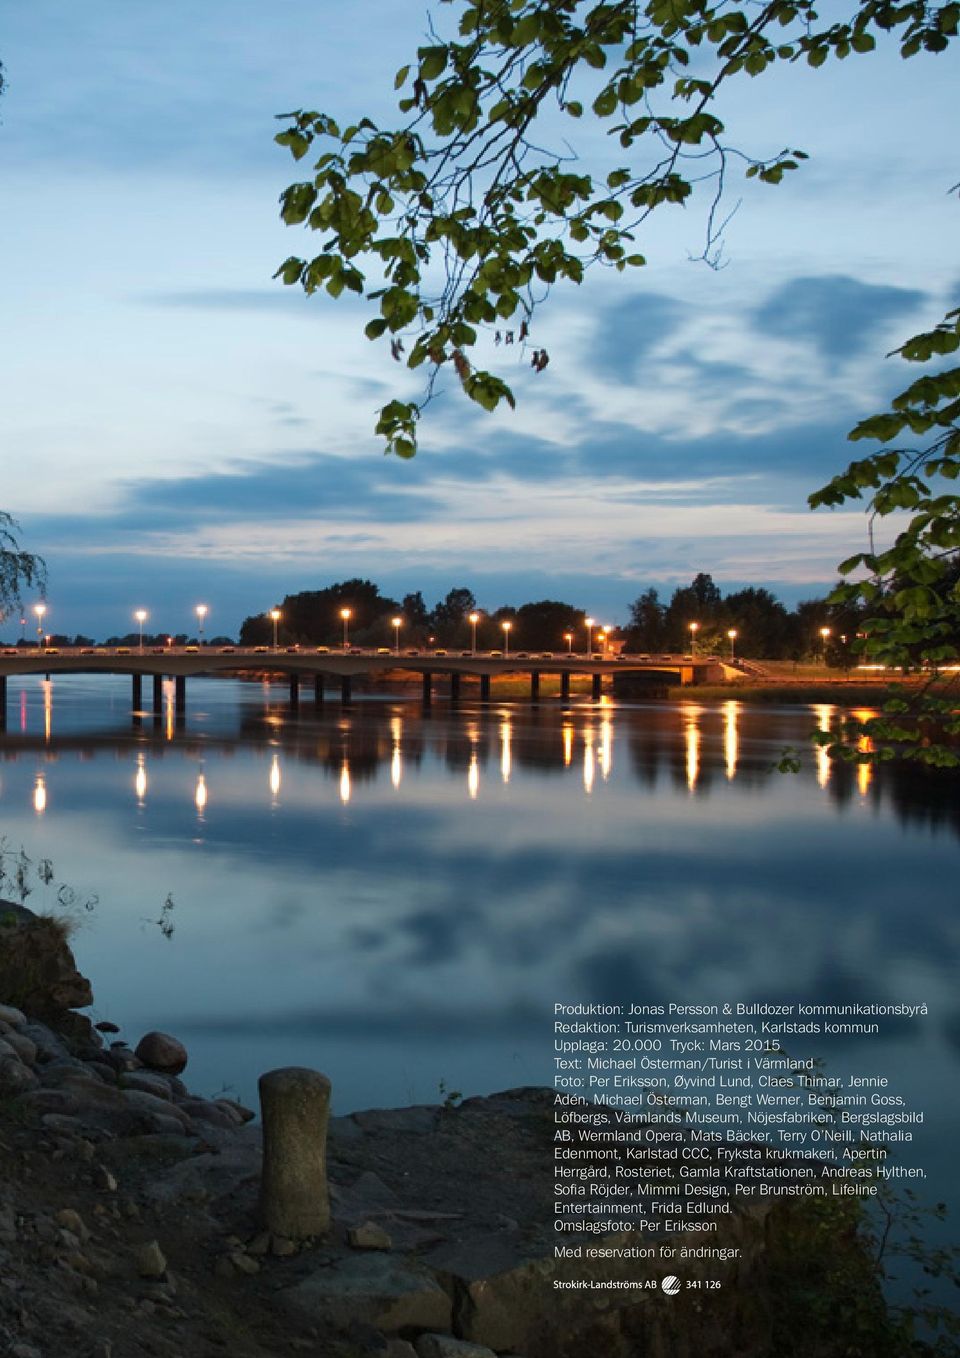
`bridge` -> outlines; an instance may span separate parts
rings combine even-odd
[[[495,677],[527,675],[531,701],[539,699],[542,675],[559,676],[561,700],[569,699],[572,676],[590,676],[592,696],[599,699],[605,679],[632,674],[663,678],[667,683],[692,684],[722,680],[727,667],[717,660],[686,655],[617,655],[538,652],[456,651],[410,648],[406,650],[310,647],[192,647],[6,648],[0,655],[0,729],[5,729],[7,680],[16,676],[97,673],[131,676],[133,710],[143,708],[143,678],[151,679],[153,713],[162,712],[164,679],[173,678],[176,711],[185,712],[187,678],[254,671],[288,676],[291,706],[299,705],[302,681],[311,679],[316,706],[324,705],[328,682],[339,684],[341,701],[349,704],[354,680],[382,677],[400,671],[420,676],[423,704],[430,705],[437,682],[442,678],[451,701],[459,699],[464,678],[478,681],[480,701],[490,700],[491,682]]]

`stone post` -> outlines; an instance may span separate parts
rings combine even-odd
[[[263,1157],[260,1204],[260,1214],[264,1227],[274,1234],[297,1240],[324,1234],[330,1226],[330,1208],[326,1169],[326,1145],[331,1085],[327,1076],[307,1068],[287,1067],[265,1073],[258,1079],[263,1129]]]

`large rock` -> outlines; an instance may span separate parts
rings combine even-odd
[[[158,1031],[151,1031],[142,1037],[135,1050],[135,1055],[147,1068],[169,1075],[179,1075],[187,1065],[188,1055],[186,1048],[176,1038]]]
[[[388,1334],[408,1329],[449,1330],[451,1319],[451,1299],[432,1274],[413,1261],[402,1261],[384,1253],[351,1255],[313,1273],[301,1282],[279,1294],[278,1299],[322,1326],[346,1328],[355,1323],[368,1324]]]
[[[12,902],[0,901],[0,993],[6,1005],[25,1012],[35,1018],[56,1019],[68,1010],[89,1005],[94,1002],[90,982],[78,972],[74,956],[67,942],[69,930],[64,921],[50,916],[42,916]]]
[[[15,1097],[36,1088],[39,1082],[37,1076],[15,1056],[11,1055],[5,1056],[0,1055],[0,1097]]]

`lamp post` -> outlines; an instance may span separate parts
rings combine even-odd
[[[512,626],[512,622],[508,620],[503,620],[501,625],[504,635],[504,655],[509,656],[509,637]]]
[[[199,645],[202,649],[203,643],[203,634],[205,617],[209,611],[207,605],[201,604],[195,608],[198,620],[198,637]]]
[[[585,625],[587,633],[587,655],[589,656],[592,652],[593,641],[592,636],[595,623],[595,619],[588,616],[585,620]]]
[[[37,618],[37,644],[38,650],[42,648],[43,634],[43,618],[47,610],[47,606],[43,603],[39,603],[34,606],[34,611]]]
[[[730,644],[730,660],[732,663],[735,658],[735,644],[738,634],[737,629],[730,628],[727,633]]]
[[[138,624],[139,632],[139,652],[143,654],[143,625],[148,615],[145,609],[139,609],[135,611],[134,616]]]
[[[691,655],[696,656],[696,643],[697,633],[699,629],[699,623],[694,621],[687,625],[691,635]]]
[[[572,654],[573,634],[569,631],[564,634],[564,639],[567,644],[567,649],[568,655]]]
[[[281,612],[277,607],[270,611],[270,616],[273,626],[273,649],[275,653],[278,649],[278,625],[281,618]]]
[[[342,644],[345,651],[348,647],[348,628],[351,615],[351,609],[345,607],[340,609],[340,615],[343,625],[343,635]]]
[[[605,657],[607,653],[608,635],[610,630],[607,626],[600,627],[601,649]]]
[[[826,648],[827,642],[831,634],[831,628],[824,626],[819,629],[819,633],[821,638],[821,646],[820,650],[821,658],[821,662],[825,663]]]
[[[471,651],[474,656],[477,652],[477,631],[480,615],[476,612],[472,612],[469,616],[469,621],[471,625],[472,633]]]
[[[391,620],[394,631],[394,650],[395,654],[399,654],[399,640],[400,628],[402,624],[402,617],[395,617]]]

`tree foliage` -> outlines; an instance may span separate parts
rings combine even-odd
[[[895,352],[908,362],[934,365],[934,370],[916,379],[893,401],[889,410],[861,422],[850,434],[852,440],[872,439],[888,446],[855,461],[809,498],[813,508],[866,499],[868,548],[841,563],[840,572],[850,578],[830,596],[834,605],[861,609],[859,652],[879,664],[927,675],[927,682],[910,695],[889,699],[881,716],[866,723],[849,722],[843,738],[832,748],[853,758],[890,757],[897,749],[930,764],[960,764],[960,719],[956,697],[960,651],[960,499],[951,488],[960,474],[960,367],[944,365],[960,346],[960,308],[933,329],[911,338]],[[887,523],[895,525],[892,546],[880,547],[877,540]]]
[[[19,526],[9,514],[0,511],[0,620],[14,609],[20,608],[22,604],[22,592],[27,589],[36,589],[42,592],[46,583],[46,564],[40,556],[22,550],[17,535],[20,530]]]
[[[727,145],[720,109],[723,90],[732,81],[759,76],[787,62],[813,66],[874,50],[877,34],[895,32],[903,56],[942,51],[957,33],[960,4],[861,0],[848,17],[822,21],[810,0],[773,0],[757,5],[705,0],[440,0],[457,21],[453,37],[435,32],[396,76],[400,118],[386,127],[365,116],[345,127],[328,113],[304,110],[281,116],[286,125],[276,138],[298,161],[311,157],[310,176],[288,187],[280,198],[283,221],[318,233],[321,249],[311,258],[289,257],[277,272],[284,282],[337,297],[345,291],[366,295],[378,312],[365,327],[368,338],[388,340],[395,358],[428,374],[420,401],[391,400],[380,410],[377,428],[391,451],[405,458],[415,455],[418,419],[440,370],[452,370],[466,395],[488,411],[515,400],[507,382],[472,357],[482,329],[527,348],[532,367],[541,372],[549,355],[532,340],[531,325],[536,302],[558,281],[580,282],[592,263],[622,269],[645,264],[635,236],[653,211],[684,205],[699,184],[709,193],[705,255],[715,249],[726,180],[733,160],[747,177],[775,185],[805,157],[791,148],[761,157]],[[588,136],[599,123],[609,136],[609,164],[598,164],[594,146],[581,156],[582,124]]]

